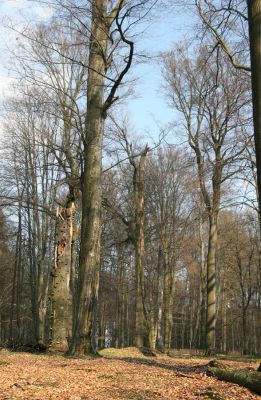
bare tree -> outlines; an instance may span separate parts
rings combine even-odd
[[[200,188],[205,205],[209,220],[209,233],[207,263],[207,303],[206,344],[208,353],[215,352],[216,299],[216,252],[218,240],[217,231],[217,224],[222,192],[222,183],[233,176],[238,169],[234,167],[238,157],[242,154],[246,145],[239,136],[247,121],[247,106],[249,102],[247,95],[247,82],[239,78],[237,71],[232,69],[218,53],[209,54],[206,48],[200,49],[200,55],[194,60],[188,57],[185,51],[179,48],[176,52],[168,54],[164,59],[166,79],[170,100],[183,117],[183,126],[188,136],[188,142],[195,155],[198,171],[198,176]]]
[[[146,321],[145,305],[144,282],[145,245],[145,215],[144,196],[145,174],[145,164],[147,155],[149,151],[148,145],[146,145],[140,149],[134,147],[134,146],[129,140],[126,126],[122,127],[113,119],[114,129],[115,133],[114,136],[118,135],[118,140],[126,158],[126,155],[132,169],[132,202],[133,214],[131,218],[127,219],[122,213],[119,208],[114,207],[106,198],[102,203],[106,206],[120,218],[127,228],[128,238],[134,246],[135,252],[135,277],[136,281],[135,288],[135,345],[140,348],[147,346],[148,348],[148,331]]]
[[[70,351],[72,353],[87,354],[94,350],[92,345],[91,336],[95,307],[97,301],[99,282],[100,248],[101,222],[101,168],[102,146],[104,127],[107,111],[117,99],[116,94],[132,64],[134,52],[134,42],[127,37],[129,29],[134,22],[136,12],[136,18],[140,18],[139,11],[144,15],[147,1],[140,3],[136,2],[130,3],[123,0],[111,3],[106,0],[92,0],[91,5],[91,18],[87,89],[87,108],[84,138],[84,164],[82,180],[82,212],[81,245],[79,279],[77,302],[77,319]],[[115,54],[116,49],[121,46],[125,49],[124,64],[118,70]],[[108,77],[109,70],[114,74],[113,78]],[[108,86],[108,78],[110,83]],[[74,12],[72,7],[71,12]]]
[[[260,56],[261,48],[261,0],[248,0],[236,1],[234,0],[227,2],[200,1],[196,0],[196,5],[200,16],[205,26],[213,35],[217,43],[227,55],[235,68],[246,71],[251,71],[252,87],[253,115],[255,145],[257,176],[257,183],[259,195],[258,198],[260,209],[261,177],[261,96],[261,80],[260,76],[261,62]],[[250,66],[248,59],[248,52],[250,52]],[[240,37],[240,45],[237,38]]]

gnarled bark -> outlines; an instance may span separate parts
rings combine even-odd
[[[65,352],[68,350],[70,341],[72,336],[72,293],[70,284],[71,282],[71,276],[73,233],[73,219],[74,203],[70,202],[68,207],[62,209],[62,211],[57,214],[56,238],[55,253],[55,261],[52,274],[53,278],[52,296],[51,300],[52,304],[51,331],[51,341],[50,350]]]

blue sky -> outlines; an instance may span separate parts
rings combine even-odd
[[[173,112],[168,107],[162,91],[162,78],[160,65],[156,62],[158,53],[168,50],[175,44],[188,37],[192,32],[194,24],[193,17],[189,11],[182,8],[183,7],[173,5],[170,9],[162,8],[162,12],[156,17],[146,22],[146,28],[142,38],[138,44],[138,50],[141,51],[145,50],[152,57],[151,61],[142,65],[136,66],[131,75],[137,78],[135,86],[135,97],[128,99],[126,103],[126,111],[129,117],[131,124],[138,135],[148,134],[150,136],[156,137],[159,130],[158,125],[163,126],[167,125],[173,118]],[[26,0],[1,0],[0,7],[1,18],[5,23],[12,20],[18,23],[29,13],[30,17],[41,20],[49,16],[46,8],[39,5],[34,5]],[[10,74],[8,70],[8,54],[5,49],[7,45],[11,49],[16,37],[2,27],[0,31],[0,96],[3,97],[3,93],[7,93],[10,80]]]
[[[183,10],[177,6],[173,6],[170,13],[163,12],[162,16],[153,22],[146,31],[139,47],[146,49],[148,53],[154,57],[150,62],[135,68],[135,76],[139,77],[135,88],[138,98],[129,101],[128,107],[130,118],[134,123],[138,134],[142,134],[146,131],[153,132],[157,136],[158,124],[163,127],[173,120],[173,111],[168,107],[162,87],[163,83],[160,64],[157,60],[157,55],[161,52],[169,50],[176,44],[192,35],[195,23],[195,21],[189,11]]]

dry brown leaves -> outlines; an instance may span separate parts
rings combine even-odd
[[[0,352],[0,400],[22,399],[49,400],[59,399],[64,400],[118,400],[122,399],[133,400],[197,400],[203,399],[226,400],[252,400],[261,398],[246,389],[233,384],[219,381],[212,377],[207,377],[205,373],[207,361],[200,359],[172,359],[164,357],[148,358],[142,357],[111,359],[100,358],[96,359],[71,359],[59,356],[37,355],[22,353],[16,353]],[[250,365],[236,361],[230,362],[231,367],[242,368]],[[258,368],[258,363],[252,363],[251,367]]]

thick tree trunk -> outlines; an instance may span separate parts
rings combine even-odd
[[[203,237],[203,231],[202,220],[200,223],[200,229],[201,251],[201,260],[200,281],[200,320],[199,341],[199,346],[200,348],[204,348],[206,347],[205,343],[206,337],[205,337],[206,315],[206,266],[205,247],[205,243]]]
[[[91,338],[94,316],[94,308],[97,301],[99,284],[100,254],[101,216],[101,177],[102,145],[104,129],[104,78],[106,71],[106,63],[105,59],[107,47],[108,35],[108,21],[106,20],[107,4],[107,0],[93,0],[92,5],[92,20],[90,44],[88,79],[86,124],[84,158],[84,168],[82,186],[82,213],[81,246],[79,271],[79,280],[77,302],[77,319],[74,331],[73,341],[70,350],[71,353],[83,354],[88,354],[95,351]]]
[[[70,287],[72,295],[72,333],[75,327],[77,315],[76,316],[76,311],[77,303],[76,305],[77,293],[77,242],[79,234],[79,225],[73,222],[72,226],[72,230],[71,251],[71,258],[70,279]]]
[[[248,15],[249,29],[250,47],[252,79],[252,88],[253,110],[254,133],[255,141],[256,158],[257,172],[257,181],[259,196],[259,209],[261,209],[261,73],[260,75],[261,67],[261,0],[248,0]]]
[[[212,212],[209,218],[209,237],[208,244],[207,267],[207,300],[206,335],[206,349],[208,355],[215,354],[216,342],[215,334],[216,326],[216,260],[217,238],[217,213]]]
[[[205,296],[206,288],[205,279],[206,273],[205,268],[206,270],[205,253],[205,242],[203,236],[203,230],[202,215],[200,215],[199,227],[200,245],[200,251],[201,255],[200,264],[200,273],[199,292],[199,296],[198,305],[196,313],[195,332],[194,336],[193,347],[200,348],[205,348],[205,334],[204,336],[205,318],[206,311],[205,308]]]
[[[56,232],[55,261],[53,272],[52,305],[51,341],[50,350],[64,352],[68,351],[70,342],[72,335],[72,294],[70,285],[72,250],[73,217],[73,203],[71,203],[71,207],[65,208],[57,215],[58,217]]]
[[[157,325],[154,320],[153,318],[150,322],[149,328],[148,339],[149,347],[151,350],[155,350],[156,349],[157,331]]]

